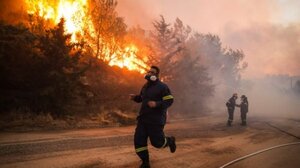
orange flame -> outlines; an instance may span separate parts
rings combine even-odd
[[[63,18],[65,19],[65,34],[71,34],[71,42],[78,42],[77,35],[84,36],[84,29],[92,35],[93,35],[95,31],[92,20],[88,15],[88,4],[87,0],[30,0],[26,0],[27,8],[27,12],[30,14],[38,13],[37,14],[47,20],[54,22],[55,24],[59,23],[60,19]],[[103,52],[104,56],[104,61],[108,61],[109,66],[118,66],[122,68],[126,67],[130,70],[134,70],[144,73],[146,68],[148,68],[144,61],[137,57],[138,48],[132,44],[122,48],[118,46],[118,50],[111,54],[110,50],[108,46],[103,48],[107,48],[105,52]]]
[[[140,69],[141,74],[142,73],[145,73],[145,70],[140,68],[141,67],[147,68],[145,67],[147,67],[144,62],[136,58],[136,53],[138,52],[138,48],[133,45],[126,47],[124,52],[119,54],[122,57],[118,57],[114,59],[112,59],[110,60],[109,65],[111,66],[115,65],[121,67],[121,68],[126,67],[130,70],[133,70]]]

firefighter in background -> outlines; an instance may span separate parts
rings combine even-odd
[[[247,124],[246,120],[247,116],[246,117],[248,110],[248,106],[249,106],[247,97],[244,95],[242,95],[241,98],[241,104],[236,106],[240,107],[241,117],[242,122],[241,124],[242,126],[246,126]]]
[[[233,120],[235,107],[236,105],[236,100],[238,97],[237,93],[234,93],[232,97],[226,102],[226,104],[228,111],[228,115],[229,115],[228,117],[227,126],[231,126]]]
[[[138,95],[131,94],[130,96],[131,100],[142,104],[137,119],[137,125],[135,130],[134,139],[134,144],[136,153],[142,161],[141,168],[150,167],[149,160],[149,154],[147,144],[147,140],[149,136],[152,146],[158,148],[162,148],[169,147],[171,153],[174,153],[176,150],[175,138],[173,136],[169,137],[165,136],[164,131],[164,127],[166,123],[166,113],[168,108],[172,105],[173,101],[173,97],[167,85],[160,81],[158,77],[160,71],[157,66],[151,66],[150,70],[146,73],[145,79],[147,80],[146,84],[142,88],[140,94]]]

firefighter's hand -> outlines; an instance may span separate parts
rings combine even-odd
[[[154,108],[156,107],[156,102],[154,101],[149,101],[148,104],[149,107]]]
[[[131,100],[135,100],[133,99],[137,96],[134,94],[129,94],[130,101]]]

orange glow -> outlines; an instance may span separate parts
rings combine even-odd
[[[143,69],[147,68],[147,65],[142,61],[138,59],[137,60],[136,53],[138,52],[138,48],[133,45],[132,45],[125,48],[123,53],[120,53],[120,57],[115,58],[110,60],[109,65],[113,66],[114,65],[121,67],[126,67],[130,70],[140,69],[141,74],[142,73],[145,73],[145,70]]]
[[[27,7],[27,11],[29,14],[33,14],[37,13],[41,17],[54,23],[54,24],[58,24],[61,18],[65,18],[65,34],[71,34],[71,42],[78,42],[78,35],[84,36],[84,32],[88,32],[89,34],[93,36],[95,31],[92,21],[88,14],[88,4],[87,0],[26,0]],[[117,51],[115,48],[113,54],[108,46],[112,46],[103,42],[104,49],[101,54],[105,56],[102,57],[110,66],[118,66],[122,68],[126,68],[130,70],[134,70],[144,73],[146,68],[148,68],[144,61],[138,58],[136,54],[137,54],[139,50],[136,46],[132,44],[128,45],[123,45],[126,47],[117,47]],[[89,41],[86,42],[89,43]]]
[[[37,12],[39,15],[45,19],[53,21],[55,24],[59,23],[60,19],[63,18],[65,19],[65,32],[68,33],[72,34],[71,39],[72,43],[77,41],[76,36],[78,33],[82,35],[84,29],[85,21],[89,21],[86,19],[87,7],[88,7],[87,0],[75,0],[77,1],[71,0],[50,1],[48,0],[26,0],[26,2],[28,6],[28,10],[27,10],[29,14],[33,14]]]

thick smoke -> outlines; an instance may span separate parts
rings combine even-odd
[[[297,89],[298,86],[296,85],[297,81],[300,81],[300,76],[276,75],[268,76],[263,78],[252,80],[243,81],[243,87],[240,92],[247,95],[249,100],[250,106],[250,115],[253,116],[274,117],[287,118],[300,119],[299,108],[300,110],[300,93]]]
[[[233,92],[238,92],[240,97],[243,93],[249,97],[250,107],[250,114],[260,115],[288,117],[299,116],[300,103],[299,98],[295,92],[294,86],[300,74],[300,38],[299,10],[300,5],[299,1],[295,0],[287,1],[273,0],[259,1],[261,0],[246,1],[234,0],[230,1],[224,0],[206,0],[192,1],[170,0],[161,1],[159,0],[146,0],[137,2],[133,0],[121,0],[117,8],[119,14],[125,18],[126,22],[130,25],[139,25],[146,29],[152,29],[152,22],[161,14],[165,16],[166,20],[173,20],[177,17],[194,30],[201,33],[211,33],[219,36],[223,47],[243,50],[245,57],[244,61],[248,62],[248,66],[242,75],[240,86],[229,85],[233,78],[227,78],[228,80],[220,83],[222,76],[212,75],[216,88],[215,96],[211,104],[215,111],[226,113],[225,103],[232,95]],[[232,93],[223,92],[229,89]],[[207,50],[211,50],[208,46]]]
[[[294,87],[300,76],[300,36],[299,9],[300,3],[296,0],[291,0],[287,2],[276,0],[268,0],[264,1],[258,0],[247,1],[233,0],[204,0],[194,1],[172,0],[145,0],[141,1],[131,0],[119,0],[117,8],[120,16],[125,18],[125,21],[129,26],[138,25],[145,29],[153,29],[152,23],[162,14],[168,20],[174,20],[178,17],[186,24],[192,27],[193,30],[202,33],[210,33],[218,35],[223,43],[222,47],[227,47],[244,50],[245,60],[249,65],[242,76],[242,81],[240,86],[235,86],[231,83],[233,79],[217,73],[218,69],[214,69],[210,71],[213,81],[216,86],[215,96],[210,105],[215,108],[215,111],[226,112],[225,103],[233,92],[248,95],[250,104],[250,114],[260,115],[289,116],[300,116],[297,112],[300,108],[299,96],[295,92]],[[24,0],[0,0],[0,19],[10,23],[15,24],[27,17],[26,8]],[[213,64],[205,59],[208,68]],[[207,53],[213,49],[206,47]],[[224,59],[219,59],[220,63],[224,63]],[[230,92],[223,91],[229,88]],[[223,78],[228,80],[222,82]]]
[[[246,56],[245,61],[249,63],[249,67],[243,76],[247,77],[262,77],[266,74],[279,74],[300,75],[299,62],[299,56],[297,46],[299,46],[299,19],[300,13],[298,9],[300,6],[299,1],[293,0],[289,1],[269,0],[263,1],[257,0],[249,1],[231,0],[233,1],[221,0],[203,0],[193,1],[171,0],[160,1],[158,0],[146,0],[137,2],[133,0],[123,0],[118,3],[117,10],[121,16],[125,17],[126,22],[130,25],[134,25],[138,24],[142,27],[148,29],[152,29],[152,20],[157,19],[160,14],[165,16],[166,20],[175,20],[176,17],[180,18],[184,23],[190,26],[196,31],[203,33],[210,33],[219,35],[225,46],[236,49],[242,49]]]
[[[248,77],[263,77],[264,75],[279,74],[283,75],[286,74],[293,76],[294,75],[300,75],[300,37],[300,24],[296,24],[285,26],[274,25],[268,24],[258,24],[253,27],[251,27],[235,31],[228,31],[224,39],[228,43],[235,47],[243,49],[247,55],[246,59],[249,63],[249,68],[247,72]]]

